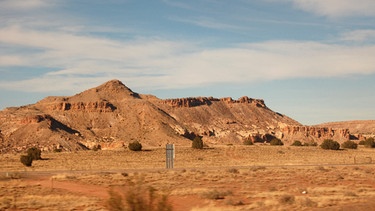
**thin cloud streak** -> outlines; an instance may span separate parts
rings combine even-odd
[[[325,16],[335,18],[353,16],[368,16],[375,17],[375,1],[371,0],[355,0],[357,1],[349,0],[287,0],[293,2],[294,6],[305,11],[313,13],[321,16]]]

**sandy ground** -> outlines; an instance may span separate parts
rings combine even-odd
[[[165,149],[149,149],[141,152],[121,151],[94,151],[71,153],[42,153],[43,160],[35,161],[32,168],[23,167],[19,160],[19,154],[6,154],[0,156],[0,210],[108,210],[109,191],[113,190],[122,196],[126,196],[129,191],[137,189],[146,190],[150,187],[154,188],[159,195],[168,195],[168,203],[176,210],[302,210],[375,210],[375,169],[372,161],[375,157],[375,150],[363,148],[355,150],[326,151],[316,147],[258,146],[217,146],[203,150],[195,150],[188,147],[176,149],[175,169],[165,169]]]

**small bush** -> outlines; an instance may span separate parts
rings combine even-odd
[[[367,148],[375,148],[375,142],[374,138],[369,138],[365,140],[364,139],[363,145]]]
[[[285,195],[280,196],[279,200],[280,204],[293,204],[295,201],[295,196],[287,194]]]
[[[326,139],[326,141],[325,139],[321,145],[320,145],[322,149],[331,150],[339,150],[340,146],[340,144],[336,141],[330,139]]]
[[[246,139],[243,143],[245,145],[253,145],[254,144],[250,139]]]
[[[101,145],[98,144],[98,145],[93,146],[92,150],[95,151],[101,150]]]
[[[202,138],[199,136],[197,136],[193,139],[192,144],[192,148],[197,149],[203,149],[204,146]]]
[[[21,155],[20,160],[22,164],[28,167],[31,167],[32,166],[33,158],[29,155]]]
[[[117,193],[112,189],[109,192],[110,197],[107,201],[107,207],[109,210],[124,211],[128,210],[137,211],[172,211],[172,207],[168,200],[168,195],[162,194],[158,192],[155,188],[151,187],[143,186],[143,181],[139,180],[140,181],[133,182],[129,181],[128,184],[129,189],[127,191],[125,195]]]
[[[128,148],[133,151],[140,151],[142,150],[142,146],[141,143],[137,142],[139,141],[136,141],[129,143]]]
[[[310,142],[304,142],[303,146],[318,146],[318,144],[316,142],[312,141]]]
[[[271,140],[270,145],[275,145],[273,146],[279,145],[280,146],[285,144],[280,140],[281,139],[275,138]]]
[[[351,149],[357,149],[358,145],[358,144],[353,141],[347,140],[349,141],[345,141],[344,144],[343,142],[341,146],[344,148]]]
[[[296,140],[296,141],[293,142],[291,146],[303,146],[301,141]]]
[[[31,157],[34,160],[39,160],[43,159],[41,157],[41,150],[35,147],[31,147],[33,148],[29,148],[27,151],[27,155]]]
[[[218,200],[225,199],[226,196],[232,195],[234,194],[230,191],[219,191],[215,189],[202,193],[202,197],[207,199]]]

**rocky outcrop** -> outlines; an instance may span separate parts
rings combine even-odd
[[[229,97],[227,98],[222,98],[219,100],[229,103],[243,103],[252,104],[258,107],[261,107],[266,108],[266,107],[265,103],[263,99],[258,99],[250,98],[246,96],[242,96],[244,97],[241,97],[237,100],[233,100],[233,99]]]
[[[63,102],[57,103],[50,106],[49,107],[50,110],[65,111],[76,111],[95,112],[112,112],[117,109],[114,105],[106,101],[100,101],[98,102],[79,102],[75,103]]]
[[[324,127],[303,126],[287,126],[281,129],[283,136],[298,136],[298,135],[306,137],[310,137],[318,139],[329,139],[336,138],[349,140],[351,136],[350,135],[349,129],[336,129]]]
[[[21,122],[19,123],[24,124],[38,123],[48,118],[48,115],[29,115],[31,116],[27,116],[19,121]]]
[[[164,104],[166,104],[173,107],[194,107],[204,105],[211,105],[212,103],[212,101],[218,101],[220,100],[212,97],[192,97],[190,98],[184,98],[170,99],[164,100]]]
[[[210,105],[215,101],[220,101],[228,103],[241,103],[252,104],[258,107],[261,107],[266,108],[266,106],[263,99],[256,99],[250,98],[246,96],[243,96],[237,100],[233,100],[231,97],[223,98],[203,97],[182,98],[170,99],[164,100],[164,104],[167,104],[173,107],[193,107],[205,105]]]

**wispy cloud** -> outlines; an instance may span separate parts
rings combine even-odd
[[[3,10],[26,10],[43,8],[52,6],[53,5],[56,3],[55,0],[27,0],[23,1],[13,0],[2,0],[1,2],[0,0],[0,5]]]
[[[293,2],[296,7],[305,11],[314,13],[318,15],[332,17],[360,16],[375,16],[375,1],[371,0],[355,0],[357,1],[349,0],[288,0]]]
[[[375,30],[354,30],[356,31],[352,31],[344,33],[341,38],[342,40],[347,41],[363,42],[370,41],[375,41]]]
[[[57,31],[54,32],[22,29],[17,27],[8,27],[0,30],[0,42],[37,50],[21,55],[10,53],[6,56],[0,57],[0,66],[17,65],[35,67],[49,67],[57,71],[50,71],[37,78],[31,78],[19,81],[1,81],[0,88],[33,91],[47,91],[40,84],[48,85],[48,91],[54,90],[81,89],[86,85],[113,78],[119,78],[132,87],[154,88],[165,89],[170,88],[187,87],[226,82],[244,83],[249,82],[293,78],[326,77],[340,77],[355,74],[368,74],[375,73],[375,61],[371,55],[375,55],[375,46],[336,44],[302,41],[271,41],[255,43],[244,43],[226,48],[204,48],[197,46],[193,43],[150,39],[146,39],[127,41],[116,41],[103,38]]]
[[[375,55],[375,45],[370,44],[366,45],[355,42],[348,46],[347,41],[366,41],[374,38],[374,30],[359,30],[337,35],[337,44],[314,41],[273,40],[258,42],[250,42],[220,45],[213,47],[206,47],[201,43],[160,38],[141,37],[134,33],[132,37],[124,40],[112,39],[108,36],[98,36],[95,32],[100,31],[111,32],[112,28],[106,27],[85,26],[81,21],[73,24],[56,21],[49,23],[44,18],[40,18],[40,24],[35,25],[34,20],[28,23],[26,18],[22,22],[0,24],[0,46],[2,50],[0,54],[0,74],[9,67],[25,67],[25,72],[29,68],[43,68],[43,72],[34,77],[29,74],[29,78],[15,81],[7,81],[0,78],[0,88],[33,92],[73,90],[78,91],[113,78],[119,78],[131,87],[154,88],[163,89],[185,87],[193,87],[218,83],[243,83],[281,79],[319,77],[339,77],[357,74],[375,74],[375,61],[371,55]],[[184,18],[175,19],[181,22],[198,25],[203,27],[224,30],[242,30],[235,24],[231,24],[210,18],[198,18],[188,20]],[[330,1],[317,1],[313,3],[309,1],[295,1],[299,6],[304,5],[312,12],[315,4],[323,6],[331,5]],[[48,6],[49,2],[41,0],[31,0],[32,4],[23,8],[37,8]],[[17,5],[11,5],[13,1],[6,0],[1,3],[17,9]],[[299,24],[292,22],[284,22],[284,24]]]
[[[223,23],[225,22],[220,22],[219,20],[215,20],[211,18],[203,17],[184,18],[176,17],[170,17],[170,20],[186,23],[202,27],[207,28],[223,30],[244,30],[245,28],[240,27],[233,24]]]

